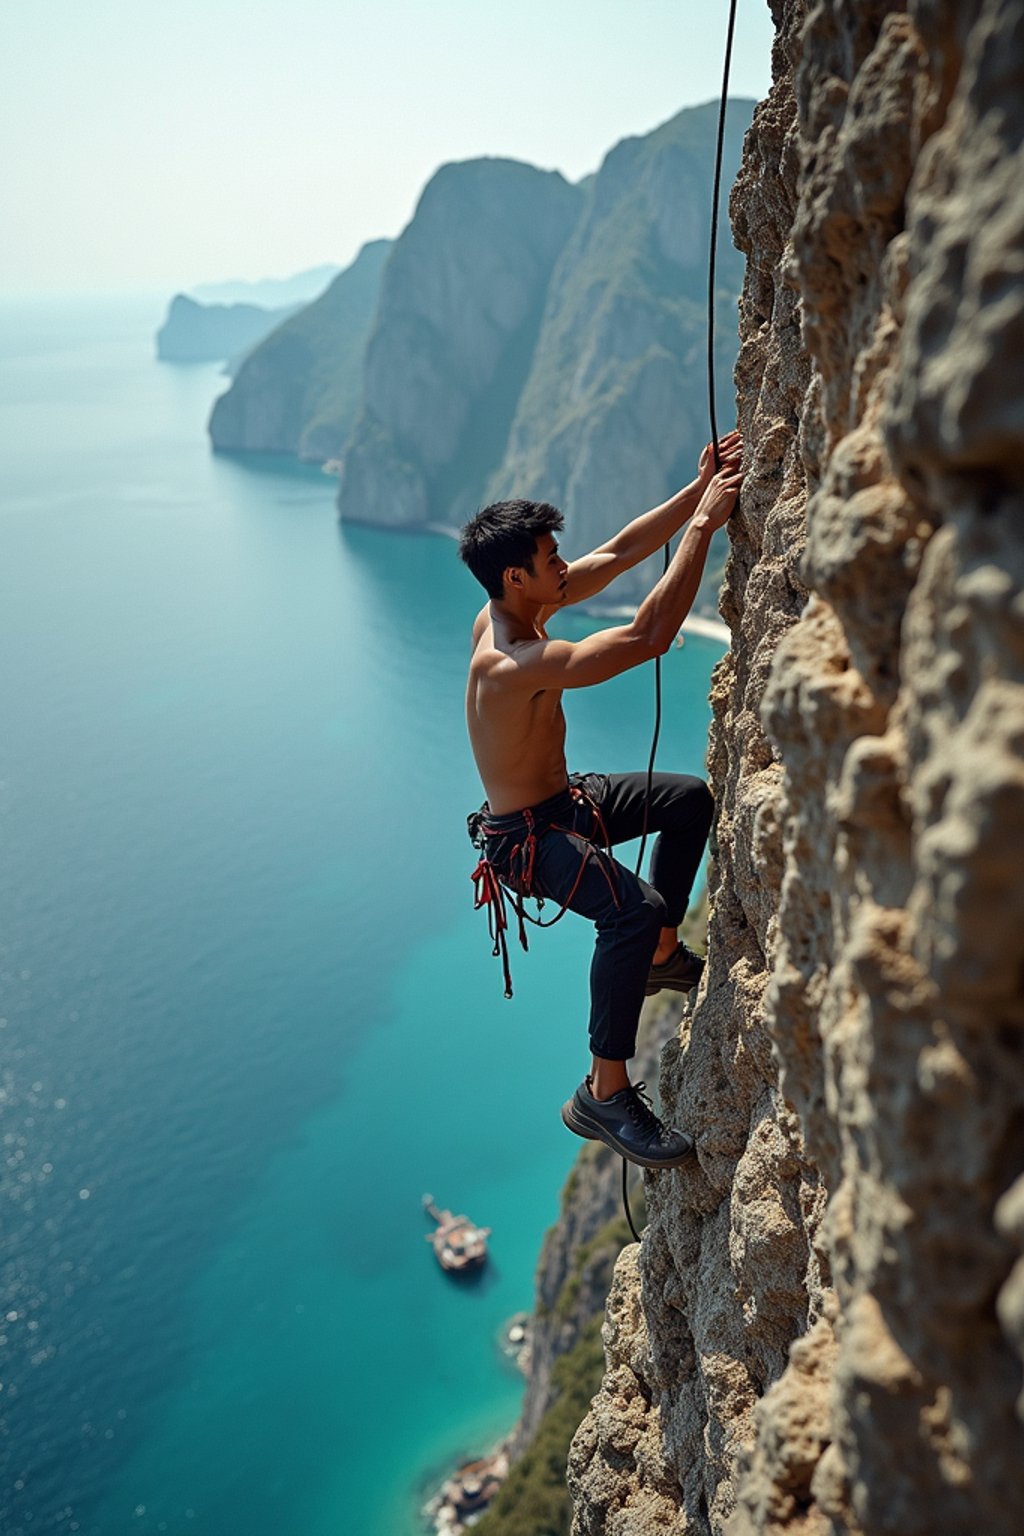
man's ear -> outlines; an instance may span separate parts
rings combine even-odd
[[[524,583],[524,572],[522,567],[507,567],[503,573],[503,579],[515,588],[521,589]]]

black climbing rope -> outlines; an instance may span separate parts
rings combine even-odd
[[[651,746],[647,768],[646,785],[640,846],[634,872],[639,877],[643,861],[648,835],[649,811],[657,749],[660,736],[662,714],[661,655],[654,657],[655,677],[655,715]],[[663,549],[663,574],[668,570],[670,555],[670,545],[666,542]]]
[[[627,1184],[628,1165],[627,1160],[622,1158],[622,1197],[626,1218],[634,1241],[639,1243],[642,1237],[637,1231],[632,1219],[629,1202]]]
[[[708,405],[712,448],[716,473],[722,467],[717,423],[715,365],[715,287],[718,223],[728,92],[737,5],[737,0],[730,0],[722,83],[720,96],[713,185],[709,248],[707,342]],[[655,716],[648,767],[641,840],[635,871],[639,877],[647,841],[649,813],[657,748],[660,735],[662,712],[661,657],[655,657]],[[623,1203],[628,1225],[635,1241],[640,1242],[630,1211],[627,1186],[627,1162],[623,1157],[622,1184]],[[663,550],[663,570],[667,571],[670,558],[670,547],[667,541]]]
[[[735,24],[737,0],[730,0],[730,8],[720,101],[713,189],[709,257],[708,312],[708,373],[709,415],[713,450],[716,472],[721,466],[716,408],[714,347],[715,333],[715,290],[717,235],[728,89]]]

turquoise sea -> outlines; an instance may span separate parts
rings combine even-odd
[[[464,814],[480,800],[460,715],[469,626],[481,599],[447,539],[338,527],[330,478],[286,461],[213,457],[203,429],[223,379],[217,368],[157,365],[152,342],[163,302],[148,298],[0,307],[0,1134],[2,1138],[0,1264],[0,1529],[8,1536],[75,1531],[87,1536],[415,1536],[424,1491],[458,1455],[485,1450],[516,1418],[522,1385],[496,1347],[503,1320],[532,1301],[532,1267],[576,1148],[557,1111],[585,1068],[588,926],[569,919],[513,958],[516,998],[505,1002],[483,915],[473,912]],[[644,765],[653,711],[648,670],[568,700],[572,765],[611,771]],[[716,642],[695,637],[668,657],[660,767],[701,772]],[[493,1227],[491,1271],[469,1289],[446,1282],[424,1241],[423,1191]]]

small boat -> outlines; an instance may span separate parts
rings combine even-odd
[[[443,1488],[443,1494],[460,1521],[466,1522],[467,1518],[481,1513],[493,1500],[500,1489],[508,1468],[507,1458],[502,1452],[461,1466]]]
[[[452,1273],[466,1273],[480,1269],[488,1259],[486,1241],[492,1230],[488,1227],[478,1227],[465,1216],[440,1209],[434,1204],[433,1195],[423,1195],[423,1208],[437,1224],[435,1231],[424,1236],[432,1244],[435,1255],[443,1269]]]
[[[497,1494],[509,1470],[508,1454],[503,1446],[490,1455],[462,1464],[446,1481],[422,1511],[438,1536],[461,1536],[476,1523]]]

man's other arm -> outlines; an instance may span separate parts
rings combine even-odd
[[[562,640],[540,640],[522,645],[508,662],[506,682],[533,689],[583,687],[603,682],[668,650],[696,596],[713,533],[726,522],[736,502],[743,476],[739,467],[716,473],[702,497],[665,574],[640,605],[632,623],[603,630],[575,643]]]
[[[701,457],[697,479],[667,501],[634,519],[617,534],[593,551],[569,564],[565,605],[586,600],[604,589],[622,573],[638,564],[666,544],[693,515],[713,473],[713,454],[709,444]],[[743,440],[735,430],[720,440],[720,448],[723,469],[739,468]]]

